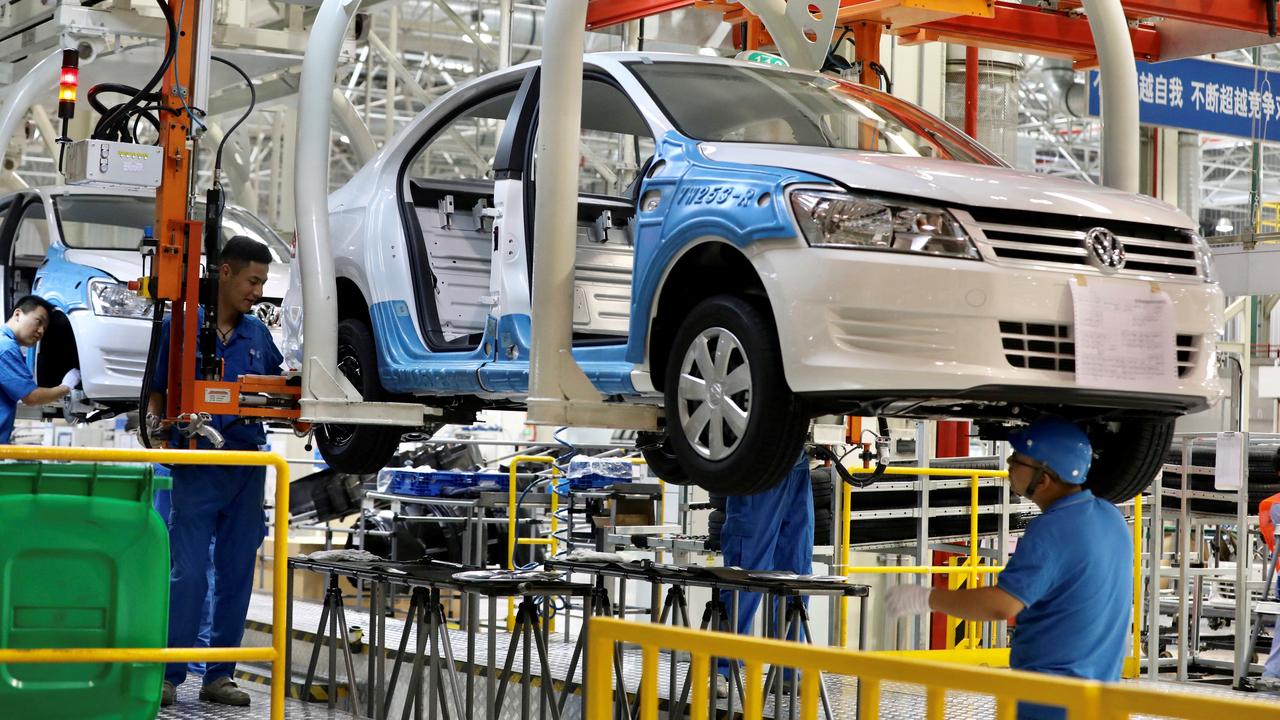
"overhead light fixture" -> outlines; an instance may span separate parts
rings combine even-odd
[[[1226,216],[1219,217],[1219,219],[1215,227],[1215,231],[1220,234],[1229,234],[1235,231],[1234,223]]]

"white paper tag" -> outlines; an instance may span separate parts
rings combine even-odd
[[[1173,304],[1168,294],[1145,282],[1120,282],[1090,277],[1085,285],[1073,280],[1071,284],[1074,322],[1073,331],[1076,382],[1083,386],[1128,390],[1163,390],[1176,380],[1176,343]]]
[[[1216,436],[1214,490],[1227,491],[1237,490],[1242,486],[1243,474],[1241,463],[1241,457],[1243,450],[1243,434],[1235,432],[1222,432]]]
[[[231,392],[225,389],[211,388],[205,390],[204,397],[206,403],[217,404],[230,404],[232,399]]]

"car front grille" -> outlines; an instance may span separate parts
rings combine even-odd
[[[1115,274],[1121,276],[1165,276],[1178,279],[1192,279],[1202,276],[1197,250],[1188,231],[1162,226],[1040,213],[991,209],[971,209],[971,215],[985,238],[978,238],[992,259],[1012,265],[1039,266],[1047,265],[1081,272],[1098,273],[1090,262],[1090,253],[1085,244],[1086,233],[1094,227],[1105,227],[1115,234],[1124,247],[1126,262]]]
[[[1075,349],[1070,325],[1000,321],[1000,327],[1002,344],[1007,360],[1012,367],[1061,372],[1075,372]],[[1193,370],[1196,359],[1196,335],[1176,335],[1176,363],[1179,377],[1185,377]]]

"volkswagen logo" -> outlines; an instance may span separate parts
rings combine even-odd
[[[1096,227],[1087,231],[1085,238],[1084,245],[1089,254],[1090,263],[1105,273],[1113,273],[1122,269],[1125,265],[1126,257],[1123,245],[1119,238],[1109,229],[1101,227]]]

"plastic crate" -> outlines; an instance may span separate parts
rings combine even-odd
[[[170,478],[154,477],[149,466],[0,462],[0,584],[0,648],[164,648],[167,643],[170,556],[165,523],[151,507],[155,491],[169,486]],[[0,717],[60,720],[153,719],[158,712],[164,665],[157,663],[0,664]]]
[[[507,475],[496,473],[421,470],[408,468],[388,468],[380,472],[386,474],[388,493],[421,497],[447,497],[483,488],[505,489],[509,479]]]
[[[586,491],[609,488],[619,483],[627,483],[632,481],[633,471],[631,462],[627,459],[575,457],[570,462],[565,481],[572,490]]]

